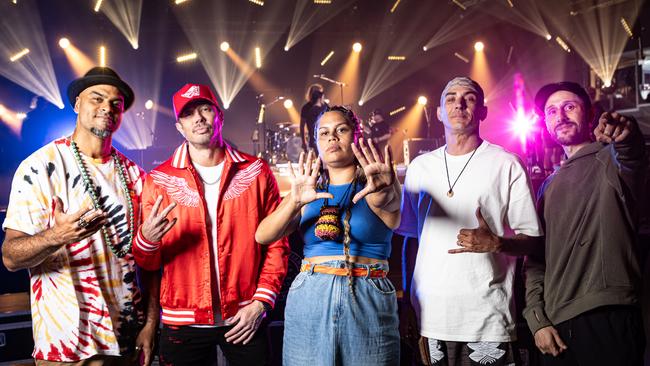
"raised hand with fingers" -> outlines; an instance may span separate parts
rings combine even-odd
[[[352,143],[352,149],[362,168],[367,181],[366,186],[353,197],[353,202],[356,203],[368,195],[374,193],[379,192],[387,188],[392,187],[396,179],[392,161],[392,151],[387,144],[384,150],[384,157],[381,156],[370,139],[367,146],[363,138],[359,140],[359,147]]]
[[[478,253],[486,253],[488,252],[497,253],[501,251],[501,241],[499,237],[492,232],[482,214],[479,206],[476,210],[476,215],[479,226],[474,229],[468,229],[464,228],[459,231],[457,244],[463,248],[456,249],[450,249],[447,253],[454,254],[471,252]]]
[[[167,217],[170,212],[176,207],[176,203],[174,201],[159,213],[158,212],[163,200],[163,196],[158,196],[154,204],[150,213],[141,226],[141,234],[147,241],[154,242],[159,242],[162,238],[174,225],[177,221],[177,218],[174,218],[170,221]]]
[[[291,177],[291,195],[296,205],[301,206],[305,205],[318,199],[333,198],[333,194],[326,192],[316,192],[316,185],[322,160],[318,159],[314,162],[314,154],[312,150],[310,150],[305,159],[305,152],[300,153],[298,165],[298,173],[294,172],[291,162],[288,162],[288,165]]]
[[[65,214],[62,200],[55,195],[52,200],[54,220],[55,224],[52,229],[61,244],[67,244],[77,242],[92,235],[107,223],[107,218],[105,213],[99,209],[95,209],[91,206],[70,214]]]
[[[597,141],[605,143],[622,142],[631,132],[632,122],[629,118],[614,112],[605,112],[599,117],[598,124],[594,130],[594,134]]]

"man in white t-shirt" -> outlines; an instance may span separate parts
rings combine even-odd
[[[481,139],[479,133],[479,124],[487,115],[483,91],[479,84],[467,77],[456,77],[443,90],[437,114],[445,129],[446,146],[418,157],[409,165],[403,191],[402,222],[397,232],[407,237],[405,253],[418,253],[414,264],[406,258],[407,273],[413,273],[410,289],[410,301],[417,315],[420,334],[428,347],[428,361],[433,365],[512,365],[518,360],[511,344],[516,338],[513,296],[513,287],[516,256],[525,254],[541,243],[538,238],[541,234],[528,178],[519,158],[501,148]]]

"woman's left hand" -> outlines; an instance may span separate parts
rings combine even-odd
[[[387,144],[384,150],[384,156],[382,157],[377,150],[371,140],[366,144],[363,138],[360,138],[358,147],[353,142],[352,149],[364,172],[367,181],[366,186],[353,197],[353,203],[357,202],[369,194],[381,191],[393,185],[395,181],[395,173],[393,167],[393,162],[392,151]]]

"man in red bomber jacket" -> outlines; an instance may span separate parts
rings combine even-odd
[[[163,325],[160,348],[161,364],[170,365],[214,364],[216,345],[220,346],[231,365],[262,365],[267,363],[267,342],[263,331],[258,331],[264,313],[272,308],[286,274],[289,249],[286,239],[263,247],[255,241],[254,236],[258,223],[276,208],[280,200],[277,184],[267,164],[262,160],[235,150],[224,144],[222,136],[223,115],[211,90],[205,85],[187,84],[173,95],[174,110],[177,117],[176,127],[186,140],[174,153],[171,158],[150,172],[145,181],[142,195],[143,217],[148,217],[137,236],[133,250],[137,264],[147,270],[163,270],[160,286],[150,290],[159,291]]]

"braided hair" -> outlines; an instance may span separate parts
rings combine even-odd
[[[347,270],[348,284],[350,291],[354,299],[354,288],[352,274],[352,263],[350,259],[351,227],[350,228],[351,210],[353,204],[352,200],[355,194],[356,186],[359,185],[363,186],[366,182],[365,176],[359,163],[355,157],[354,161],[355,167],[355,175],[352,183],[353,187],[353,191],[349,196],[349,201],[344,203],[345,213],[343,220],[343,238],[342,242],[344,247],[345,265]],[[320,121],[324,114],[328,112],[337,112],[341,114],[345,120],[346,124],[352,128],[355,144],[363,136],[363,132],[361,124],[358,118],[351,109],[339,105],[329,107],[322,113],[318,116],[315,131],[315,138],[318,139],[317,132]],[[321,190],[327,190],[329,183],[329,172],[321,166],[317,188]]]

